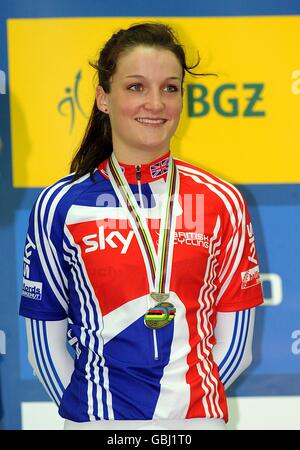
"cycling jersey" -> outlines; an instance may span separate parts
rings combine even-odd
[[[175,318],[166,327],[152,330],[145,326],[144,316],[148,308],[149,290],[147,271],[138,241],[109,179],[106,160],[99,165],[92,177],[86,175],[73,182],[71,175],[44,190],[39,197],[31,213],[25,250],[23,286],[20,315],[39,320],[60,320],[68,317],[70,322],[70,335],[77,340],[75,367],[70,383],[64,392],[59,411],[62,417],[77,422],[83,422],[103,419],[130,420],[212,418],[222,418],[227,422],[227,409],[225,393],[212,353],[217,312],[242,311],[259,305],[263,302],[253,231],[246,205],[239,191],[230,184],[195,166],[175,158],[179,176],[179,197],[175,205],[176,221],[170,288],[170,300],[176,309]],[[148,225],[156,251],[164,190],[168,168],[170,152],[150,163],[137,166],[119,163]]]

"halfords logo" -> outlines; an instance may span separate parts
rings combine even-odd
[[[242,284],[241,288],[244,289],[249,288],[255,285],[260,283],[260,281],[259,270],[258,265],[247,271],[241,273],[242,280]]]
[[[25,297],[35,300],[42,300],[42,283],[40,282],[34,282],[23,278],[23,284],[22,295]]]

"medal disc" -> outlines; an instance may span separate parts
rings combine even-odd
[[[162,302],[152,308],[148,310],[144,317],[144,322],[147,327],[153,329],[157,329],[162,328],[169,324],[174,318],[176,313],[176,309],[172,303],[166,302]]]

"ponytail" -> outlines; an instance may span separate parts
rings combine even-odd
[[[75,172],[74,176],[72,180],[73,181],[88,173],[92,176],[95,169],[100,163],[109,158],[112,152],[112,136],[109,115],[101,111],[98,108],[95,100],[90,118],[81,144],[71,163],[70,172]]]

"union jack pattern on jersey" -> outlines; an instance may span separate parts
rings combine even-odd
[[[263,303],[253,231],[246,204],[241,194],[234,186],[195,166],[174,158],[179,174],[179,198],[174,207],[176,218],[169,300],[176,310],[175,318],[165,327],[153,331],[144,325],[144,316],[148,308],[149,289],[147,268],[144,263],[141,247],[125,212],[121,207],[106,172],[107,159],[95,170],[93,180],[88,174],[73,183],[71,175],[44,190],[40,195],[31,213],[25,250],[23,287],[20,314],[35,320],[60,320],[68,318],[70,323],[69,337],[76,343],[75,369],[69,386],[62,392],[59,385],[54,386],[59,400],[61,416],[73,421],[82,422],[106,419],[129,420],[209,418],[227,418],[226,398],[220,374],[226,382],[232,368],[228,359],[218,368],[212,357],[217,312],[241,311],[241,326],[247,330],[249,315],[245,310]],[[149,164],[140,165],[138,182],[135,165],[120,164],[147,222],[156,251],[161,213],[159,197],[164,193],[169,153]],[[36,340],[41,340],[41,325],[35,325]],[[242,355],[243,340],[237,342],[235,351]]]
[[[169,158],[167,158],[163,160],[150,166],[150,170],[152,177],[152,178],[156,178],[168,172],[169,160]]]

